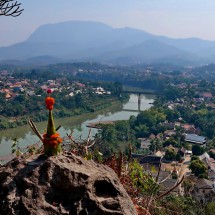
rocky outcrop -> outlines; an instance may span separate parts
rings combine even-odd
[[[123,187],[120,183],[118,178],[112,169],[104,165],[97,164],[92,161],[86,161],[83,159],[72,154],[66,154],[55,157],[46,157],[41,155],[33,159],[26,160],[21,158],[16,158],[4,166],[0,167],[0,215],[56,215],[60,214],[83,215],[116,215],[120,214],[127,215],[136,215],[136,210],[135,210],[132,202]]]

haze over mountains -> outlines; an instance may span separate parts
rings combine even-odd
[[[26,41],[9,46],[0,48],[0,61],[3,63],[9,62],[18,63],[39,63],[43,64],[63,62],[82,61],[94,61],[102,63],[107,63],[123,65],[161,63],[170,63],[180,65],[198,65],[206,63],[215,63],[215,41],[208,41],[195,38],[181,39],[174,39],[163,36],[159,36],[153,35],[144,31],[130,28],[113,28],[105,24],[96,22],[74,21],[61,23],[44,25],[38,28]]]

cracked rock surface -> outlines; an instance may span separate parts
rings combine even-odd
[[[86,161],[79,157],[72,154],[65,154],[55,157],[46,157],[41,155],[27,160],[20,158],[16,158],[0,168],[0,215],[7,215],[80,215],[116,215],[120,214],[127,215],[135,215],[137,214],[133,204],[113,170],[104,165],[97,164],[92,161]]]

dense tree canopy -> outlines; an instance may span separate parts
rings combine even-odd
[[[198,145],[193,145],[192,147],[192,151],[193,155],[202,155],[204,152],[205,151],[204,148]]]
[[[206,169],[207,171],[206,167],[202,161],[198,159],[196,159],[192,161],[191,162],[189,166],[190,170],[191,168],[192,173],[193,173],[198,177],[200,177],[207,178]]]

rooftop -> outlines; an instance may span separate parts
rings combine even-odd
[[[214,96],[209,92],[204,92],[203,95],[204,98],[212,98]]]
[[[202,136],[199,136],[195,134],[186,134],[185,139],[185,141],[193,143],[202,144],[204,144],[206,141],[206,137]]]
[[[140,164],[144,164],[159,165],[161,161],[161,159],[163,157],[154,155],[149,155],[133,154],[132,152],[132,158],[137,158]]]
[[[205,179],[198,179],[196,183],[196,186],[200,189],[213,189],[213,182],[209,180]]]

